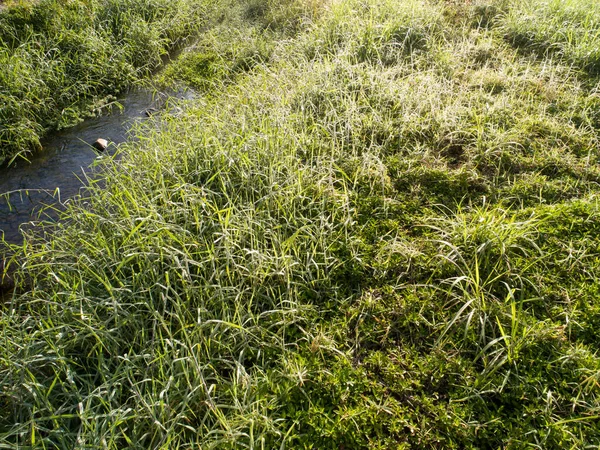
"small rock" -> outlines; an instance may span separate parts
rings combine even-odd
[[[108,141],[100,138],[101,139],[97,139],[92,145],[97,151],[102,152],[108,147]]]

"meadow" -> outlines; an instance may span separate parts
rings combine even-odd
[[[209,24],[194,43],[154,79],[159,85],[187,84],[201,94],[193,103],[139,126],[132,141],[120,147],[117,157],[99,160],[100,173],[80,200],[72,201],[59,224],[40,224],[49,234],[29,232],[8,262],[17,286],[0,309],[0,448],[279,449],[594,449],[600,447],[600,197],[600,7],[586,0],[221,0],[206,14]]]

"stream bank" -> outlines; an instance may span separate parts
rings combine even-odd
[[[193,98],[193,91],[185,90],[158,93],[139,89],[130,92],[119,101],[121,109],[114,108],[110,114],[90,119],[74,127],[60,131],[49,137],[43,143],[44,150],[33,155],[28,161],[20,160],[8,167],[0,168],[0,235],[7,244],[17,244],[23,239],[19,229],[25,224],[41,220],[54,220],[58,212],[67,201],[79,193],[97,158],[113,154],[119,145],[128,139],[129,130],[138,123],[150,119],[152,114],[180,101]],[[99,138],[105,139],[110,143],[108,148],[104,154],[99,154],[91,145]]]
[[[41,148],[49,133],[76,125],[92,111],[98,111],[112,96],[120,95],[154,73],[164,62],[164,57],[174,51],[202,29],[207,19],[205,0],[75,0],[67,2],[59,0],[41,0],[35,3],[19,2],[0,12],[0,165],[9,162],[20,155],[27,156]]]

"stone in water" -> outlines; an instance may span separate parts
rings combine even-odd
[[[100,138],[101,139],[98,139],[92,144],[95,149],[101,152],[105,150],[107,150],[106,149],[108,145],[108,141]]]

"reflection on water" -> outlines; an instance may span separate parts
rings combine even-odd
[[[44,150],[32,156],[29,162],[23,160],[17,161],[9,168],[0,168],[0,238],[3,234],[6,241],[12,243],[19,243],[22,239],[19,229],[24,223],[56,217],[52,212],[80,191],[85,179],[84,172],[89,172],[89,165],[99,156],[91,144],[99,138],[103,138],[114,144],[109,146],[108,152],[115,151],[115,146],[127,140],[128,131],[136,122],[147,118],[147,111],[157,109],[164,105],[167,96],[154,94],[148,91],[138,90],[131,92],[119,102],[123,105],[122,111],[116,110],[111,114],[88,120],[74,127],[55,133],[43,143]],[[194,95],[188,91],[180,91],[167,98],[187,99]]]

